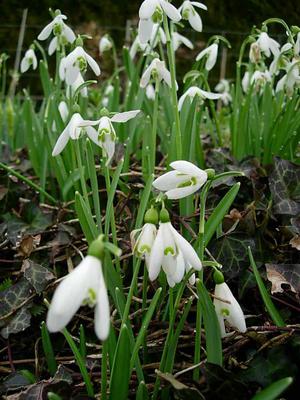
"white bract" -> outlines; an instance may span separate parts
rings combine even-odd
[[[56,156],[60,154],[68,143],[69,139],[78,140],[82,132],[86,133],[90,138],[90,139],[94,141],[94,137],[97,136],[97,131],[91,126],[86,126],[84,120],[79,113],[74,113],[69,122],[59,137],[52,152],[52,156]],[[83,127],[84,124],[84,129]]]
[[[149,279],[152,281],[158,277],[162,266],[162,268],[166,275],[169,286],[173,288],[176,283],[180,283],[184,276],[184,273],[189,271],[192,268],[199,271],[201,270],[202,266],[201,262],[197,254],[189,242],[180,235],[175,229],[170,222],[160,222],[159,228],[151,250],[148,269],[149,275]],[[195,284],[195,277],[193,273],[190,278],[190,283]]]
[[[207,57],[207,59],[205,65],[205,69],[208,71],[210,71],[214,66],[216,64],[218,52],[218,44],[214,43],[213,44],[203,50],[197,55],[196,60],[197,61],[201,60],[202,58]]]
[[[141,111],[139,110],[134,110],[115,114],[113,117],[103,116],[99,120],[93,121],[84,121],[79,125],[88,129],[92,127],[93,131],[87,131],[89,138],[96,144],[101,147],[105,154],[107,158],[106,165],[110,163],[115,151],[115,144],[117,136],[114,128],[112,124],[113,122],[118,123],[124,123],[133,118]],[[91,126],[99,125],[97,131]]]
[[[262,53],[264,53],[266,57],[270,57],[272,53],[274,56],[278,55],[280,46],[280,44],[269,36],[266,32],[261,32],[256,42],[260,49]]]
[[[146,263],[147,268],[149,268],[149,260],[152,247],[157,233],[157,229],[154,223],[145,223],[142,228],[132,231],[130,236],[131,238],[132,248],[133,252],[137,257],[144,258]]]
[[[184,36],[176,32],[173,32],[172,37],[173,50],[175,51],[179,48],[181,44],[183,44],[187,47],[191,49],[195,48],[194,47],[193,43],[187,38]]]
[[[175,161],[169,164],[175,170],[167,172],[158,178],[153,182],[153,186],[157,189],[164,192],[168,199],[180,199],[190,195],[194,193],[202,187],[207,180],[208,177],[206,171],[202,170],[193,164],[187,161]]]
[[[201,100],[207,99],[216,100],[222,97],[222,95],[218,93],[214,93],[205,91],[195,86],[192,86],[181,96],[178,102],[178,108],[180,111],[182,107],[186,98],[188,97],[188,98],[192,99],[196,96],[199,96]]]
[[[165,62],[160,60],[156,58],[152,60],[151,64],[147,67],[142,76],[140,82],[140,87],[145,88],[149,83],[152,76],[155,80],[156,78],[160,81],[165,81],[170,88],[171,86],[171,77],[170,73],[166,67]]]
[[[85,51],[81,46],[77,46],[68,56],[64,57],[61,61],[59,70],[61,79],[64,78],[67,84],[68,85],[72,85],[76,80],[80,74],[86,71],[88,64],[91,68],[97,77],[101,72],[99,67],[95,60],[87,53]]]
[[[179,9],[181,13],[183,19],[188,20],[192,28],[197,31],[201,33],[203,26],[201,18],[194,8],[195,7],[205,10],[207,10],[207,6],[199,2],[197,2],[186,0]]]
[[[59,14],[54,17],[53,21],[48,24],[41,32],[38,36],[38,40],[42,41],[47,39],[53,31],[54,36],[49,45],[48,51],[49,55],[52,55],[58,47],[61,39],[62,42],[73,43],[76,37],[72,29],[63,22],[68,18],[64,14]]]
[[[141,43],[145,43],[149,41],[151,37],[152,32],[154,23],[158,23],[162,22],[164,12],[173,22],[178,22],[181,18],[180,12],[171,4],[165,0],[144,0],[140,7],[139,12],[139,19],[140,17],[138,32],[139,38]]]
[[[216,284],[215,289],[214,295],[216,296],[214,299],[214,304],[220,327],[222,337],[226,337],[225,322],[226,320],[230,326],[241,332],[246,332],[246,327],[245,318],[242,310],[239,304],[233,295],[227,284],[224,282],[220,284]]]
[[[34,71],[37,67],[37,59],[35,53],[33,49],[28,49],[25,54],[21,62],[20,69],[22,74],[23,73],[25,72],[31,67],[31,65]]]
[[[102,271],[101,260],[91,255],[87,255],[73,271],[64,278],[55,291],[47,316],[47,326],[50,332],[57,332],[66,327],[81,305],[95,306],[95,333],[100,340],[104,340],[108,337],[110,325],[110,315],[109,302],[105,283]]]
[[[99,44],[99,53],[101,54],[112,49],[113,47],[113,43],[109,36],[107,35],[105,35],[100,39]]]

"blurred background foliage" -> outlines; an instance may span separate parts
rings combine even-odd
[[[18,39],[20,25],[24,8],[28,8],[28,14],[22,55],[44,26],[51,20],[48,10],[58,8],[68,16],[68,24],[74,28],[77,33],[87,33],[93,36],[93,40],[89,41],[86,46],[93,56],[99,58],[97,47],[99,39],[104,33],[109,32],[115,40],[117,46],[120,50],[126,38],[126,24],[131,21],[130,27],[134,30],[137,25],[139,7],[142,0],[66,0],[62,1],[38,0],[12,0],[1,4],[0,23],[0,53],[7,52],[10,58],[8,64],[9,68],[13,68]],[[182,48],[180,50],[178,66],[179,75],[182,76],[185,72],[185,58],[190,65],[191,59],[204,45],[209,36],[216,33],[225,35],[232,45],[232,49],[227,54],[226,78],[233,78],[235,63],[238,56],[237,51],[243,39],[250,31],[253,25],[260,27],[262,21],[271,17],[281,17],[290,25],[299,25],[300,7],[300,1],[290,0],[275,0],[271,1],[263,0],[245,0],[241,2],[237,0],[208,0],[203,2],[208,6],[208,11],[200,11],[205,29],[201,34],[191,31],[186,23],[185,34],[191,38],[195,44],[195,50],[193,54]],[[33,91],[36,74],[34,71],[30,71],[22,80],[22,86],[30,85]],[[272,27],[272,33],[280,42],[284,35],[283,30],[279,27]],[[105,66],[105,60],[101,60],[102,69],[105,77],[105,69],[110,70],[109,62]],[[176,0],[172,2],[177,6],[182,5],[182,0]],[[215,71],[214,81],[219,80],[219,72]]]

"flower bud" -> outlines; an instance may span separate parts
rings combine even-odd
[[[149,208],[151,209],[148,209],[146,213],[145,212],[144,221],[146,223],[151,223],[155,225],[158,223],[158,214],[157,210],[153,207]]]
[[[219,270],[216,269],[213,275],[214,282],[217,284],[221,284],[224,283],[224,277],[223,273]]]

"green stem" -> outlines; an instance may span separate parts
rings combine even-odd
[[[159,89],[160,83],[158,78],[156,78],[155,89],[155,96],[153,112],[152,124],[151,145],[151,152],[150,150],[151,158],[151,166],[149,171],[148,172],[148,176],[150,176],[153,172],[154,174],[154,170],[156,163],[156,146],[157,132],[158,116],[159,96]]]
[[[177,88],[176,76],[175,63],[174,53],[171,39],[169,27],[166,15],[164,15],[163,23],[167,41],[167,47],[168,61],[170,70],[171,78],[171,91],[173,107],[173,111],[175,120],[176,147],[177,160],[180,160],[182,156],[181,157],[182,151],[182,143],[181,134],[180,119],[178,107]]]
[[[101,370],[101,400],[106,400],[107,398],[107,354],[108,346],[107,341],[104,341],[102,345],[102,351]]]
[[[78,140],[75,140],[75,148],[78,166],[78,167],[80,174],[81,188],[82,186],[83,195],[86,202],[87,207],[89,207],[90,209],[88,195],[85,178],[84,173],[84,168],[82,162],[81,153]]]
[[[129,315],[130,307],[132,299],[136,285],[139,271],[141,263],[141,259],[137,259],[137,260],[138,261],[134,262],[133,275],[129,291],[126,302],[125,307],[123,314],[122,321],[122,325],[127,323],[128,315]]]

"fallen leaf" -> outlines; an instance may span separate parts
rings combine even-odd
[[[18,250],[19,254],[24,257],[29,257],[33,250],[40,244],[41,236],[42,235],[38,235],[34,236],[29,235],[24,237],[23,237],[19,245]]]
[[[290,245],[294,248],[295,248],[300,251],[300,236],[298,235],[297,235],[293,237],[289,242]]]
[[[267,278],[272,284],[271,293],[281,293],[285,290],[282,287],[283,284],[289,285],[292,292],[296,293],[300,293],[300,264],[266,264]]]
[[[170,383],[177,396],[177,398],[184,400],[202,400],[206,398],[196,389],[197,388],[187,386],[174,377],[172,374],[168,373],[169,372],[164,373],[158,370],[156,370],[157,375],[162,379]]]

